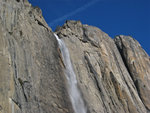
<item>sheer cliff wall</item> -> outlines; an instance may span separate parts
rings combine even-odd
[[[64,73],[65,68],[59,48],[58,43],[52,31],[43,18],[42,12],[38,7],[34,7],[26,0],[0,0],[0,113],[74,113],[67,91],[67,85]],[[87,25],[83,25],[80,21],[67,21],[63,26],[58,28],[55,33],[64,41],[69,51],[74,70],[76,74],[79,88],[82,94],[82,97],[89,113],[150,113],[150,58],[137,41],[131,37],[122,35],[118,36],[114,39],[110,38],[106,33],[95,27]]]

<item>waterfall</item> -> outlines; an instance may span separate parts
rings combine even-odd
[[[61,52],[63,59],[66,69],[65,68],[65,73],[68,83],[69,87],[68,85],[68,91],[71,101],[73,108],[75,112],[76,113],[86,113],[86,108],[83,101],[80,91],[77,86],[77,81],[75,73],[73,69],[73,68],[70,58],[69,52],[63,40],[59,39],[59,37],[55,34],[54,34],[58,42],[60,50],[61,50]]]
[[[9,97],[9,101],[11,108],[11,113],[15,113],[14,108],[14,103],[12,99],[10,98]]]

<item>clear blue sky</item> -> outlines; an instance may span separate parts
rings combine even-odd
[[[55,30],[56,26],[61,25],[66,21],[64,20],[79,20],[84,24],[86,24],[96,26],[105,32],[111,37],[113,38],[117,35],[129,35],[139,41],[139,42],[149,55],[150,55],[150,0],[29,0],[32,5],[35,6],[39,6],[42,10],[44,18],[52,29]]]

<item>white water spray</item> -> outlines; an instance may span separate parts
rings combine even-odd
[[[83,101],[81,94],[77,86],[77,81],[75,73],[73,69],[72,64],[70,58],[69,52],[63,40],[59,39],[59,37],[55,34],[54,34],[58,42],[60,50],[61,50],[61,52],[63,59],[66,69],[65,68],[65,73],[68,83],[69,87],[68,85],[68,91],[72,104],[73,108],[75,112],[76,113],[86,113],[86,108]]]

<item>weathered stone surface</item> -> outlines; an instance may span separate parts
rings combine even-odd
[[[150,111],[150,58],[137,41],[129,36],[124,36],[120,35],[122,36],[117,36],[115,39],[116,44],[123,58],[127,68],[133,80],[138,91],[138,93],[146,108]]]
[[[42,16],[42,11],[37,7],[32,7],[30,3],[26,0],[0,0],[0,113],[74,113],[67,91],[67,85],[65,76],[63,71],[65,68],[57,42],[51,30],[46,23]],[[149,113],[150,97],[149,98],[150,84],[150,62],[149,57],[143,50],[136,40],[132,38],[123,36],[119,36],[114,40],[109,37],[106,33],[95,27],[86,25],[82,25],[80,21],[67,21],[63,26],[58,28],[56,32],[64,41],[69,50],[71,59],[77,78],[79,88],[89,113]]]
[[[147,112],[137,92],[135,85],[126,68],[118,50],[113,40],[106,34],[99,29],[95,27],[86,25],[82,25],[79,21],[67,21],[63,26],[59,28],[56,32],[59,36],[61,38],[65,41],[66,44],[69,49],[71,59],[77,76],[79,87],[80,88],[83,95],[83,97],[87,106],[89,113],[145,113]]]
[[[28,1],[16,0],[0,0],[0,113],[73,113],[71,105],[66,89],[65,81],[65,77],[63,73],[63,69],[61,64],[60,55],[58,51],[58,45],[56,40],[51,30],[47,25],[42,16],[40,8],[35,8],[30,5]]]

